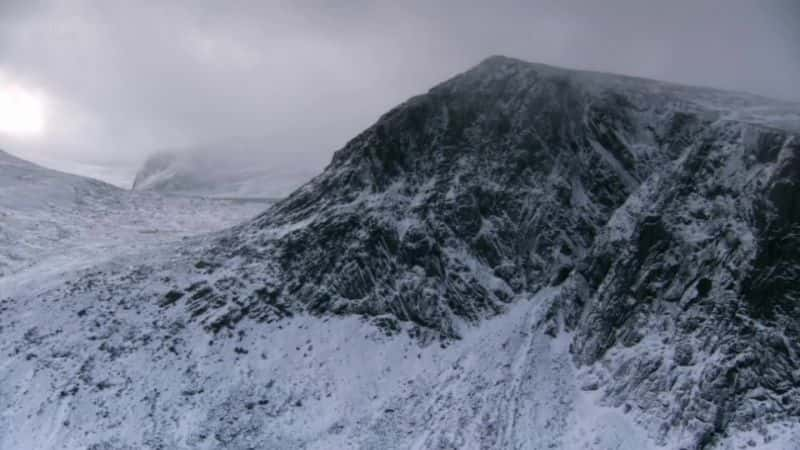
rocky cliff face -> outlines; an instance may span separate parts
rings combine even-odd
[[[568,71],[497,57],[397,107],[338,152],[325,172],[257,220],[232,233],[216,250],[223,260],[238,255],[272,254],[278,283],[274,294],[317,312],[389,314],[451,338],[458,336],[457,318],[471,323],[502,310],[514,297],[565,281],[577,264],[602,259],[595,240],[622,206],[642,196],[642,190],[694,192],[693,200],[710,209],[724,193],[760,195],[743,191],[749,177],[777,161],[779,149],[793,134],[753,122],[729,120],[730,110],[761,107],[763,99],[666,85],[655,82]],[[655,220],[644,233],[640,258],[660,239],[661,222]],[[709,176],[734,185],[697,193]],[[709,226],[724,226],[708,212],[696,218]],[[743,229],[731,228],[727,234],[744,233]],[[734,156],[737,151],[755,153]]]
[[[800,392],[796,282],[798,266],[796,256],[798,173],[794,168],[800,152],[797,135],[784,130],[721,120],[709,126],[686,147],[678,159],[647,180],[611,218],[588,255],[578,263],[563,292],[568,325],[576,330],[572,349],[580,363],[597,367],[606,398],[616,405],[629,404],[650,412],[662,436],[679,429],[686,434],[687,446],[708,447],[732,426],[746,427],[797,416]]]
[[[467,73],[445,83],[391,111],[336,154],[328,170],[257,220],[228,237],[214,257],[223,260],[239,255],[274,254],[276,297],[316,312],[386,314],[449,338],[459,336],[458,322],[473,322],[499,312],[513,299],[563,281],[592,246],[599,230],[646,178],[680,156],[684,148],[699,137],[716,116],[675,110],[676,99],[665,96],[638,97],[586,84],[580,74],[494,57]]]
[[[797,281],[800,268],[800,107],[751,96],[604,74],[571,71],[494,56],[470,70],[393,109],[338,152],[324,172],[253,221],[177,249],[167,263],[154,256],[125,275],[98,270],[52,295],[124,296],[126,305],[149,304],[201,326],[211,335],[230,336],[252,324],[280,323],[296,315],[366,317],[387,335],[406,334],[422,346],[436,339],[444,347],[475,333],[487,319],[513,309],[518,303],[549,297],[545,319],[526,326],[541,327],[555,340],[567,338],[581,386],[598,394],[598,401],[629,413],[658,443],[685,448],[713,448],[735,433],[757,431],[775,437],[774,427],[800,418],[800,358]],[[454,421],[452,406],[427,413]],[[516,417],[501,425],[524,433]]]

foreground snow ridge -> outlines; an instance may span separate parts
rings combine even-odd
[[[152,162],[142,176],[162,186],[152,191],[126,193],[92,181],[55,174],[8,157],[0,170],[2,216],[14,219],[0,224],[0,353],[0,449],[186,449],[388,449],[794,449],[800,441],[800,307],[800,205],[800,106],[754,96],[599,73],[573,71],[501,57],[494,57],[393,109],[336,153],[325,171],[268,209],[256,203],[159,195],[179,185],[216,191],[197,169],[182,170],[171,158]],[[44,185],[35,202],[19,202],[20,192]],[[24,236],[25,247],[12,246]]]

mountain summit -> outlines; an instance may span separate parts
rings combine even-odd
[[[248,441],[281,447],[474,448],[648,448],[725,448],[750,441],[779,446],[789,441],[800,413],[800,325],[798,312],[800,258],[800,106],[742,94],[608,74],[574,71],[495,56],[393,109],[339,150],[324,172],[255,219],[218,234],[191,241],[167,254],[154,252],[129,270],[102,266],[66,286],[37,294],[38,301],[93,305],[83,319],[131,358],[153,358],[161,378],[177,379],[182,385],[152,392],[134,384],[116,391],[126,399],[151,405],[132,408],[128,421],[157,416],[148,439],[178,448],[195,447],[215,436],[215,447],[246,448]],[[212,360],[214,346],[233,347],[244,370],[234,387]],[[173,424],[185,403],[203,417],[192,423]],[[89,372],[111,370],[110,356],[93,358]],[[96,395],[80,388],[75,401],[88,409]],[[139,370],[115,367],[117,379]],[[69,350],[83,355],[80,337]],[[118,307],[137,310],[120,318]],[[188,428],[192,434],[176,439],[175,433]],[[376,384],[386,391],[368,395]]]

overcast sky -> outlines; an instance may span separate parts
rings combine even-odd
[[[331,154],[390,107],[471,66],[494,53],[550,64],[607,71],[752,92],[779,98],[800,100],[800,0],[591,0],[397,1],[335,0],[250,1],[186,0],[168,1],[0,0],[0,103],[5,89],[32,101],[43,122],[23,134],[0,127],[0,148],[64,169],[86,173],[125,184],[146,155],[157,149],[204,145],[241,137],[260,144],[263,164],[303,164],[319,168],[328,162]]]

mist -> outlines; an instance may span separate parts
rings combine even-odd
[[[39,134],[25,136],[0,131],[0,148],[46,165],[127,185],[146,156],[163,149],[213,148],[225,153],[227,143],[248,142],[247,151],[259,165],[300,164],[316,170],[326,165],[332,153],[389,108],[495,53],[553,65],[611,72],[755,93],[800,102],[800,3],[794,0],[614,1],[405,1],[296,1],[146,1],[132,2],[3,0],[0,4],[0,88],[13,86],[42,98],[45,125]]]

